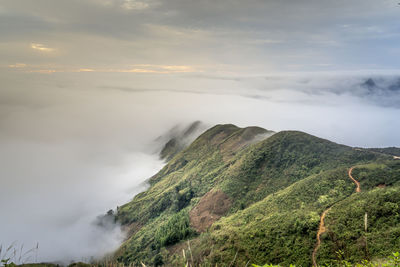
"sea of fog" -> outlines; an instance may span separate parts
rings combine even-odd
[[[157,172],[165,164],[157,156],[162,144],[153,142],[177,123],[188,123],[198,119],[210,125],[221,123],[232,123],[242,126],[256,125],[275,131],[290,129],[304,131],[342,144],[366,147],[400,146],[398,134],[400,130],[400,80],[398,75],[342,74],[319,75],[309,74],[287,76],[281,75],[242,76],[192,75],[153,76],[149,74],[137,75],[126,74],[63,73],[49,74],[1,72],[0,107],[0,243],[5,247],[12,245],[19,251],[27,251],[38,246],[26,261],[87,261],[94,257],[100,257],[118,247],[124,236],[118,225],[109,225],[106,230],[95,225],[96,217],[129,201],[136,194],[146,188],[146,180]]]
[[[129,151],[119,154],[103,154],[108,152],[93,151],[94,148],[84,148],[76,144],[54,144],[34,143],[26,141],[9,141],[7,143],[1,142],[0,161],[1,168],[0,207],[2,211],[0,235],[3,246],[3,256],[6,257],[5,248],[13,244],[13,248],[8,252],[8,257],[14,257],[14,247],[17,255],[13,260],[17,262],[48,261],[61,261],[65,263],[72,261],[89,261],[93,258],[98,258],[116,249],[124,238],[124,234],[119,226],[115,224],[108,224],[106,228],[97,224],[96,218],[109,210],[129,201],[133,196],[146,188],[145,180],[158,171],[164,164],[158,157],[158,155],[139,151]]]

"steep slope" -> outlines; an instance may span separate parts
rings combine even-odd
[[[316,254],[318,265],[330,264],[344,257],[351,262],[359,262],[363,259],[380,259],[399,249],[400,222],[399,218],[400,210],[400,162],[383,160],[379,165],[375,164],[358,165],[352,174],[361,181],[362,193],[355,193],[355,183],[348,178],[348,169],[343,167],[308,177],[266,198],[247,208],[221,220],[214,224],[207,234],[202,235],[193,240],[191,246],[195,264],[202,262],[208,264],[222,266],[235,259],[235,266],[244,266],[250,262],[261,264],[268,262],[287,266],[294,263],[298,266],[311,266],[312,254],[321,214],[328,210],[325,219],[325,230],[321,237],[321,247]],[[384,184],[386,180],[386,187],[370,185]],[[175,263],[182,259],[175,255]],[[369,228],[365,232],[365,222]],[[366,223],[364,216],[368,214]]]
[[[213,226],[207,237],[199,238],[199,243],[195,242],[192,246],[200,248],[203,256],[197,260],[220,265],[224,263],[224,259],[232,259],[237,251],[236,266],[245,266],[248,261],[259,264],[263,264],[267,262],[287,266],[292,263],[301,266],[311,266],[311,256],[322,212],[336,202],[346,198],[354,192],[354,186],[350,180],[346,179],[346,168],[343,167],[308,177],[295,183],[290,186],[271,195],[249,207],[230,216],[222,219]],[[213,251],[208,250],[208,256],[206,248],[213,243]],[[197,255],[201,252],[196,250],[194,254]]]
[[[354,194],[350,197],[338,203],[332,207],[332,211],[327,215],[326,224],[330,227],[320,251],[321,264],[328,262],[331,259],[336,259],[335,251],[341,251],[344,257],[350,261],[355,262],[363,258],[368,259],[381,258],[400,248],[400,219],[400,162],[392,160],[372,164],[360,165],[354,169],[353,174],[360,182],[363,192],[359,194]]]
[[[348,169],[342,168],[308,177],[277,193],[269,196],[244,210],[222,219],[213,225],[208,234],[199,237],[192,241],[195,261],[208,263],[214,265],[223,266],[226,261],[220,259],[235,259],[236,266],[245,266],[249,261],[260,264],[268,262],[287,266],[294,263],[299,266],[310,266],[312,262],[312,252],[320,218],[318,214],[325,215],[325,228],[321,238],[321,246],[315,255],[318,265],[330,264],[334,261],[339,260],[343,257],[352,262],[359,262],[364,259],[380,259],[399,249],[400,219],[400,162],[391,160],[375,164],[358,165],[352,174],[361,181],[362,193],[356,193],[354,182],[347,177]],[[387,186],[378,186],[383,184]]]
[[[234,205],[237,209],[246,207],[250,204],[255,202],[261,200],[268,195],[286,187],[291,184],[313,174],[341,166],[348,166],[356,163],[370,161],[376,159],[377,155],[363,151],[356,151],[349,147],[337,144],[305,133],[293,131],[284,131],[276,134],[270,138],[259,143],[238,157],[234,163],[228,171],[224,173],[224,179],[221,185],[221,189],[236,200]]]
[[[123,206],[118,208],[118,220],[125,224],[132,222],[144,222],[151,218],[156,217],[165,210],[173,207],[179,210],[188,205],[192,197],[203,195],[211,189],[214,184],[214,180],[222,170],[228,167],[227,161],[242,149],[244,149],[254,141],[251,137],[256,138],[260,135],[264,135],[270,132],[258,127],[250,127],[243,129],[237,127],[233,125],[217,125],[203,134],[191,144],[188,148],[181,152],[175,157],[158,173],[149,180],[152,187],[147,191],[137,195],[133,201]],[[224,140],[236,140],[228,144],[222,144]],[[224,150],[229,150],[229,156]],[[229,145],[232,149],[226,149]],[[251,130],[251,134],[247,133]]]
[[[263,137],[265,137],[274,133],[258,127],[239,128],[233,125],[217,125],[204,133],[187,148],[174,156],[163,169],[149,180],[151,186],[149,190],[138,195],[130,202],[118,208],[116,219],[130,229],[130,237],[117,253],[118,259],[126,263],[143,261],[149,263],[157,260],[156,256],[160,254],[160,250],[167,244],[161,240],[168,239],[168,246],[196,233],[186,224],[190,209],[199,201],[199,197],[203,196],[215,186],[217,177],[229,167],[229,162],[235,155]],[[181,224],[182,228],[169,229],[168,225],[174,226]]]
[[[170,160],[177,154],[191,144],[200,134],[206,130],[206,125],[200,121],[196,121],[183,128],[178,125],[174,127],[166,134],[162,136],[158,137],[156,141],[163,142],[165,143],[161,151],[160,150],[160,155],[161,159]]]
[[[118,261],[128,263],[176,266],[184,261],[181,255],[182,249],[187,246],[180,241],[191,239],[193,244],[191,250],[195,262],[217,263],[221,266],[235,259],[235,266],[243,266],[250,261],[261,264],[267,262],[288,264],[295,263],[305,266],[311,265],[311,257],[321,213],[328,208],[346,199],[354,193],[354,184],[347,176],[348,167],[380,161],[392,160],[392,157],[365,150],[360,150],[341,145],[300,132],[288,131],[275,133],[257,127],[239,128],[233,125],[217,125],[204,133],[188,147],[174,156],[162,170],[150,179],[151,186],[149,190],[138,195],[130,202],[118,208],[117,220],[131,229],[128,240],[124,243],[116,254]],[[400,179],[395,173],[393,180]]]

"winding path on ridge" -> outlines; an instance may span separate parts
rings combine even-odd
[[[324,225],[324,220],[326,215],[330,209],[331,208],[327,208],[322,214],[320,220],[319,229],[318,229],[316,246],[315,246],[312,254],[312,258],[313,266],[317,267],[316,256],[317,252],[321,244],[321,240],[320,237],[326,230],[325,223]]]
[[[356,184],[356,192],[361,192],[360,183],[352,176],[352,172],[355,167],[351,167],[348,172],[348,175],[351,180]]]
[[[314,267],[317,267],[316,256],[321,244],[321,235],[326,232],[326,229],[324,221],[327,213],[328,213],[331,208],[330,206],[328,209],[327,209],[321,214],[319,228],[317,234],[317,241],[315,246],[313,250],[312,257],[312,262]],[[348,171],[348,175],[351,180],[355,183],[356,187],[356,193],[361,192],[361,190],[360,183],[352,176],[352,172],[355,167],[353,165]]]

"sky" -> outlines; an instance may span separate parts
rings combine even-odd
[[[251,0],[246,1],[232,0],[147,0],[0,0],[0,209],[2,213],[0,224],[0,244],[20,246],[30,249],[39,243],[38,260],[53,261],[87,260],[92,257],[99,257],[117,248],[124,237],[124,231],[117,224],[103,229],[95,225],[96,217],[128,201],[137,193],[146,188],[146,180],[164,166],[156,153],[162,148],[154,140],[175,125],[185,125],[198,119],[210,126],[220,123],[234,123],[241,127],[255,125],[271,130],[299,130],[346,145],[365,147],[400,146],[400,47],[400,5],[395,0],[299,0],[295,1]]]
[[[396,0],[340,0],[336,1],[320,0],[281,1],[275,0],[219,0],[215,1],[177,0],[156,1],[152,0],[2,0],[0,4],[1,64],[4,69],[15,68],[21,71],[52,72],[75,72],[79,71],[149,73],[212,73],[261,74],[280,71],[332,71],[398,69],[399,40],[399,18],[400,7]]]

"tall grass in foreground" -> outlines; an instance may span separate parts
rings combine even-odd
[[[16,242],[13,242],[10,246],[6,247],[0,246],[0,266],[5,267],[15,267],[19,266],[24,267],[56,267],[60,266],[59,264],[45,263],[37,263],[37,257],[39,246],[38,242],[34,248],[28,250],[24,250],[24,245],[17,246]],[[322,267],[400,267],[400,252],[396,252],[384,259],[371,261],[366,260],[353,264],[346,260],[342,251],[337,251],[337,259],[328,264],[320,265]],[[251,267],[296,267],[296,265],[291,264],[287,266],[270,264],[258,265],[247,262],[245,266],[240,266],[235,263],[237,255],[237,252],[233,259],[224,264],[196,263],[193,258],[190,242],[188,240],[187,249],[182,249],[182,260],[178,267]],[[104,259],[101,261],[89,263],[78,262],[68,265],[68,267],[152,267],[155,265],[147,265],[141,262],[139,265],[132,263],[128,265],[112,260]],[[164,266],[163,263],[157,266]]]
[[[3,245],[0,245],[0,266],[13,266],[17,265],[24,264],[27,262],[37,262],[38,253],[39,247],[39,243],[36,244],[33,248],[26,250],[25,251],[24,244],[22,244],[18,246],[16,241],[15,240],[12,244],[7,247],[3,247]]]
[[[338,260],[334,260],[333,262],[329,264],[321,265],[321,267],[400,267],[400,252],[395,252],[390,256],[383,260],[373,261],[364,260],[359,263],[353,264],[344,259],[343,256],[344,254],[340,251],[338,251],[337,254],[339,258]],[[206,264],[193,264],[193,257],[189,258],[188,257],[191,253],[190,244],[187,251],[183,249],[183,253],[182,251],[184,261],[181,266],[184,267],[219,267],[217,266],[224,267],[240,267],[237,265],[235,265],[235,261],[237,254],[235,256],[233,260],[228,264],[220,265],[214,264],[216,265]],[[251,264],[250,266],[254,267],[287,267],[281,265],[268,264],[262,265]],[[150,265],[146,265],[141,262],[141,267],[150,267]],[[297,266],[291,263],[288,267],[295,267]],[[244,267],[249,266],[249,261]]]

